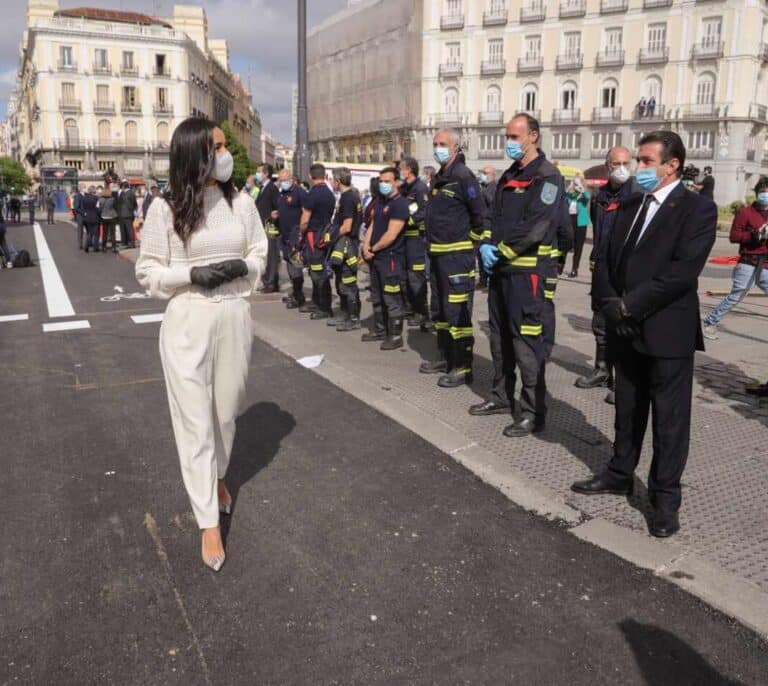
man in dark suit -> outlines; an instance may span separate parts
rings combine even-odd
[[[614,365],[616,409],[614,455],[604,470],[589,480],[573,483],[572,490],[584,494],[630,494],[651,407],[653,411],[653,455],[647,488],[654,511],[649,526],[652,536],[669,537],[679,530],[678,510],[681,502],[681,480],[689,448],[694,351],[703,349],[697,290],[699,276],[716,238],[717,210],[713,201],[683,188],[680,178],[685,161],[685,149],[679,136],[671,131],[655,131],[640,139],[636,180],[643,192],[627,200],[617,212],[616,223],[597,256],[594,288],[608,327],[608,354]]]
[[[277,227],[277,216],[280,192],[272,177],[274,172],[273,166],[267,163],[259,166],[255,175],[256,182],[260,184],[260,191],[256,200],[256,206],[268,238],[268,250],[267,261],[262,279],[263,287],[261,293],[274,293],[279,291],[279,266],[280,260],[279,231]]]
[[[99,252],[99,229],[100,217],[97,198],[95,188],[91,186],[88,190],[82,197],[80,205],[84,223],[87,233],[85,249],[86,254],[92,248],[95,252]]]
[[[138,208],[138,202],[135,193],[128,182],[124,180],[122,183],[117,202],[118,219],[120,227],[122,242],[125,247],[134,248],[135,242],[133,224]]]

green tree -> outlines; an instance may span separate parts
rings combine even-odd
[[[9,157],[0,157],[0,186],[3,192],[13,194],[25,192],[31,184],[31,179],[23,168],[22,164]]]
[[[234,160],[234,166],[232,179],[235,185],[239,187],[243,186],[248,176],[254,173],[258,164],[249,158],[247,150],[237,139],[230,123],[226,121],[222,123],[221,128],[225,136],[226,144],[227,148],[232,155]]]

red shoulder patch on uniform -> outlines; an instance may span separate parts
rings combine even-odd
[[[507,188],[527,188],[532,184],[533,180],[511,180],[506,183],[504,187]]]

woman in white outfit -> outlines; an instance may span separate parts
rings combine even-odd
[[[226,147],[223,131],[203,118],[188,118],[177,127],[171,140],[169,188],[165,198],[159,197],[152,202],[142,230],[141,252],[135,268],[138,281],[154,297],[169,299],[160,332],[160,352],[182,475],[197,522],[202,531],[202,555],[204,563],[217,572],[226,559],[219,527],[219,513],[230,513],[231,497],[224,482],[233,443],[236,417],[242,412],[251,353],[252,328],[248,298],[262,273],[267,253],[267,239],[256,208],[249,196],[237,193],[231,180],[234,160]]]

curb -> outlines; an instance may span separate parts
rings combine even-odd
[[[350,373],[340,366],[326,359],[320,366],[311,370],[344,391],[415,433],[465,467],[484,482],[500,491],[512,502],[528,511],[551,520],[565,523],[569,532],[577,537],[677,585],[702,601],[739,621],[768,641],[768,594],[756,586],[683,549],[673,542],[659,540],[622,527],[601,518],[590,518],[583,512],[567,504],[559,493],[533,481],[438,418],[409,403],[407,399],[387,392],[387,388]],[[255,336],[279,351],[295,359],[305,354],[300,346],[288,344],[253,318]]]

